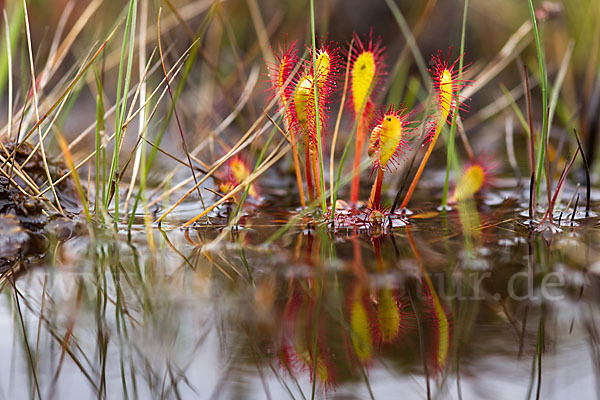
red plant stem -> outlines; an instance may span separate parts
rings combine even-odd
[[[445,121],[443,120],[439,120],[437,125],[435,134],[431,141],[427,151],[413,179],[405,197],[400,207],[402,209],[406,208],[407,205],[411,198],[417,184],[420,179],[421,175],[428,160],[432,152],[441,131],[443,125]]]
[[[362,150],[364,146],[365,138],[365,131],[363,121],[363,115],[359,119],[357,128],[356,145],[354,161],[353,168],[353,178],[351,186],[351,192],[350,201],[354,204],[358,202],[359,193],[360,173],[359,169],[360,165]]]
[[[310,150],[310,139],[308,135],[304,134],[305,162],[306,167],[305,169],[307,184],[307,189],[309,197],[311,204],[315,198],[314,194],[314,190],[312,178],[311,161]]]
[[[372,188],[371,194],[369,200],[369,208],[376,210],[380,210],[381,189],[383,178],[384,172],[382,168],[378,168],[377,176]]]

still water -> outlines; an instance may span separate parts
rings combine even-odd
[[[225,220],[215,215],[210,226],[198,225],[186,230],[176,228],[178,221],[146,231],[142,224],[130,234],[113,234],[110,227],[87,228],[81,223],[65,223],[71,234],[58,240],[51,229],[47,231],[48,250],[44,257],[27,260],[2,273],[0,305],[0,398],[107,398],[292,399],[326,398],[337,399],[527,399],[596,399],[600,394],[600,301],[600,242],[596,219],[562,224],[562,232],[531,232],[518,204],[503,201],[496,205],[464,204],[445,214],[426,204],[405,220],[394,218],[394,229],[317,225],[297,221],[282,229],[296,212],[272,207],[251,211],[239,229],[221,229]]]

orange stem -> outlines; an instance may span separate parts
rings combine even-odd
[[[431,154],[441,131],[444,121],[440,120],[438,122],[434,136],[422,161],[413,179],[405,197],[400,207],[402,209],[406,207],[411,198],[417,184],[420,178],[426,164]]]
[[[290,140],[292,148],[293,157],[295,173],[299,192],[301,206],[304,207],[306,206],[303,189],[303,185],[301,173],[297,148],[294,136],[290,136]]]

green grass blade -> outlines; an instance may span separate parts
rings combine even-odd
[[[109,193],[114,194],[114,222],[116,227],[119,216],[119,200],[118,179],[119,157],[120,147],[123,131],[123,124],[126,112],[127,102],[127,92],[128,94],[133,62],[133,55],[135,40],[135,30],[137,10],[137,0],[130,0],[123,41],[117,85],[116,104],[116,120],[113,159],[112,159],[108,182],[109,188]],[[112,196],[110,194],[105,201],[104,206],[107,209]],[[128,63],[125,65],[126,57]]]
[[[547,111],[548,107],[547,82],[546,63],[540,34],[538,29],[533,0],[528,0],[530,15],[532,22],[534,34],[539,65],[540,83],[542,94],[542,100],[543,104],[542,109],[543,114],[542,135],[542,139],[539,147],[537,156],[536,179],[536,197],[539,197],[541,179],[539,179],[542,173],[546,150],[546,146],[548,131],[548,115]]]
[[[451,165],[458,162],[457,154],[455,150],[455,135],[457,127],[457,118],[459,118],[459,111],[457,107],[455,118],[453,118],[450,132],[450,136],[447,148],[447,163],[445,177],[442,200],[442,208],[446,209],[447,205],[449,185],[449,178]],[[462,71],[464,63],[464,49],[466,25],[467,16],[469,0],[465,0],[464,4],[462,25],[460,50],[459,71]]]
[[[323,164],[323,159],[322,144],[320,120],[319,99],[317,79],[316,50],[315,22],[314,11],[314,0],[310,0],[311,27],[312,41],[312,60],[314,75],[313,79],[314,83],[313,85],[314,89],[315,103],[315,119],[317,142],[317,146],[319,161],[319,168],[321,192],[321,206],[323,215],[325,216],[327,209],[325,193],[324,171]]]

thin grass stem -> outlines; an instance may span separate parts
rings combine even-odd
[[[114,150],[107,183],[109,186],[109,194],[105,200],[104,207],[108,210],[109,203],[114,194],[114,223],[116,228],[119,218],[119,170],[119,160],[120,146],[122,142],[123,129],[123,125],[127,103],[127,96],[133,63],[133,56],[135,40],[135,33],[137,10],[137,0],[130,0],[123,40],[117,84],[116,103],[116,118]]]
[[[324,172],[322,154],[322,144],[320,120],[319,99],[318,87],[317,80],[316,47],[315,19],[314,12],[314,0],[310,0],[311,29],[312,39],[312,59],[314,75],[313,79],[314,83],[313,85],[315,100],[315,119],[318,157],[319,177],[319,184],[320,192],[324,194],[325,192]],[[327,209],[326,199],[324,195],[320,197],[323,216],[325,216]]]
[[[539,66],[540,82],[542,97],[543,122],[542,125],[542,137],[541,142],[538,148],[536,174],[536,197],[539,196],[540,184],[542,180],[538,178],[541,176],[544,164],[544,159],[546,155],[546,145],[548,133],[548,115],[547,111],[548,107],[547,81],[546,64],[541,38],[538,28],[537,21],[533,4],[533,0],[528,0],[530,15],[532,23],[536,47]]]
[[[442,208],[446,209],[447,205],[449,185],[450,170],[453,160],[457,160],[457,154],[455,150],[455,135],[457,127],[457,119],[461,117],[459,115],[460,111],[457,106],[452,122],[449,141],[447,147],[447,161],[444,185],[442,199]],[[460,53],[459,64],[459,71],[463,71],[464,57],[462,56],[464,53],[464,48],[466,32],[466,24],[469,0],[464,0],[463,17],[461,33]],[[457,96],[460,96],[460,90],[457,91]]]

